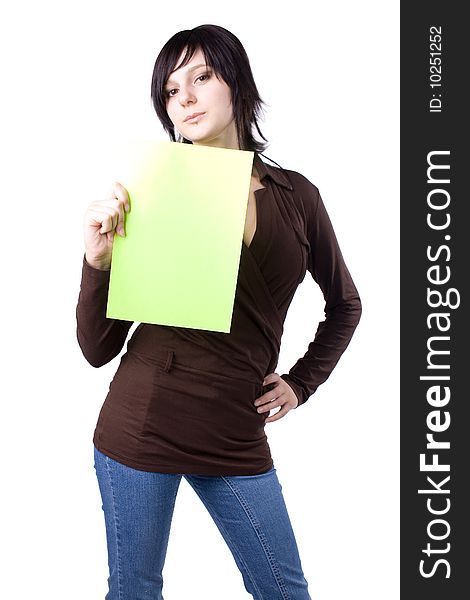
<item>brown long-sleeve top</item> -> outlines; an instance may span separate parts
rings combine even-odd
[[[243,241],[230,333],[140,323],[129,340],[100,412],[92,441],[101,452],[126,465],[140,470],[207,475],[247,475],[264,473],[273,463],[263,424],[268,413],[258,413],[253,401],[268,390],[262,386],[264,376],[276,370],[286,313],[297,288],[308,270],[321,289],[325,300],[325,320],[320,322],[315,335],[306,352],[282,378],[290,385],[302,405],[328,377],[349,343],[361,316],[361,301],[338,245],[334,231],[317,187],[297,172],[268,165],[255,152],[254,161],[264,188],[256,192],[257,227],[249,247]],[[95,367],[102,366],[118,355],[125,343],[132,322],[106,318],[107,297],[110,272],[93,269],[84,258],[81,285],[77,308],[77,337],[84,356]]]

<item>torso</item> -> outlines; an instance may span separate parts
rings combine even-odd
[[[250,184],[249,196],[247,209],[243,239],[245,245],[249,247],[256,231],[257,223],[257,216],[255,191],[264,188],[257,174],[252,176]]]

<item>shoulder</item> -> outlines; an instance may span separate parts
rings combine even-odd
[[[291,185],[292,198],[298,209],[302,211],[307,219],[312,218],[316,211],[321,200],[320,193],[318,187],[305,176],[296,170],[284,169],[277,169],[282,172]]]
[[[312,183],[309,179],[299,172],[294,170],[272,165],[266,163],[262,163],[271,177],[275,182],[290,190],[307,196],[310,195],[318,195],[319,191],[316,185]]]
[[[261,170],[262,175],[268,175],[272,181],[286,192],[286,195],[291,197],[298,208],[309,214],[315,211],[320,200],[320,192],[316,185],[309,180],[309,179],[299,172],[294,170],[285,168],[280,165],[275,166],[264,161],[257,157],[257,163]]]
[[[284,172],[288,177],[294,189],[294,191],[308,195],[313,193],[314,195],[318,195],[319,191],[316,185],[313,183],[306,177],[302,174],[296,171],[288,169],[283,169]]]

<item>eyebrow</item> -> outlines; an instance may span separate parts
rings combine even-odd
[[[188,72],[190,72],[197,69],[201,67],[205,67],[208,65],[204,63],[205,64],[199,64],[194,66],[189,69],[188,68]],[[177,83],[170,79],[168,79],[166,83],[168,84],[175,83]]]

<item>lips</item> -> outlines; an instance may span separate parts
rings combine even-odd
[[[206,113],[202,112],[197,112],[187,116],[184,120],[184,122],[190,122],[188,123],[196,122],[200,119],[198,118],[202,116]]]

